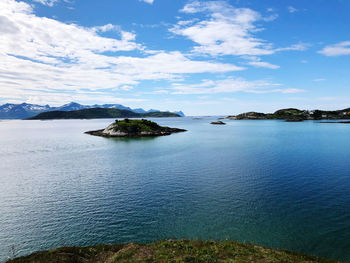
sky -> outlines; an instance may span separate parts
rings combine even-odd
[[[272,112],[281,108],[294,107],[302,109],[340,109],[350,107],[350,1],[346,0],[242,0],[220,1],[177,0],[0,0],[0,103],[29,103],[56,106],[73,101],[83,104],[117,103],[136,108],[168,110],[182,110],[188,115],[218,115],[235,114],[248,111]]]

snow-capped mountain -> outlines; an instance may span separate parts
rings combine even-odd
[[[6,103],[8,104],[1,105],[0,108],[0,119],[21,119],[28,118],[35,115],[45,111],[49,111],[51,106],[47,105],[43,106],[39,105],[23,103],[21,104],[12,104]]]
[[[138,113],[142,113],[155,112],[160,111],[152,109],[147,111],[141,108],[135,109],[118,104],[88,105],[82,105],[76,102],[72,102],[58,107],[51,107],[48,105],[44,105],[46,106],[25,103],[19,104],[12,104],[8,103],[0,106],[0,119],[23,119],[27,118],[32,117],[42,112],[51,111],[69,111],[85,109],[90,108],[110,108],[126,110],[132,111]],[[185,115],[180,111],[178,112],[174,112],[181,116]]]
[[[78,103],[74,102],[73,102],[66,104],[59,107],[52,107],[50,111],[54,111],[52,110],[59,111],[68,111],[79,110],[84,109],[90,107],[88,106],[82,105]]]

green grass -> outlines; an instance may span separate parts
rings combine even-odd
[[[111,245],[101,245],[89,247],[65,247],[43,252],[38,252],[28,256],[10,260],[6,263],[105,263],[114,263],[119,262],[123,263],[142,262],[147,263],[152,262],[169,263],[188,262],[199,263],[203,262],[212,263],[220,262],[225,263],[233,262],[238,263],[248,262],[265,263],[282,262],[286,263],[291,262],[318,262],[329,263],[338,261],[323,259],[294,252],[266,248],[252,244],[241,243],[233,241],[212,241],[190,240],[165,240],[147,244],[135,244],[135,243]]]

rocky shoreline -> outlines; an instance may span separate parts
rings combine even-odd
[[[237,120],[268,120],[270,119],[285,120],[289,122],[299,122],[305,120],[339,120],[350,119],[350,108],[345,109],[341,110],[332,111],[316,110],[301,110],[294,108],[289,108],[283,109],[278,110],[273,113],[249,112],[244,113],[236,115],[230,115],[226,117],[226,119]]]
[[[177,262],[270,262],[293,262],[334,263],[339,261],[328,259],[324,259],[296,252],[267,248],[247,243],[242,243],[228,240],[224,241],[181,240],[175,240],[165,240],[147,244],[139,244],[135,243],[108,245],[99,245],[87,247],[67,247],[34,253],[28,256],[8,260],[7,263],[102,263],[106,262],[111,263],[141,262],[145,263],[150,262],[160,263]]]

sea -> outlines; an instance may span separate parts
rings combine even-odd
[[[142,138],[106,138],[87,135],[85,131],[101,129],[112,123],[114,119],[36,121],[32,120],[0,120],[0,262],[5,262],[9,257],[26,255],[33,252],[65,246],[88,246],[96,244],[137,242],[144,243],[164,239],[184,239],[224,240],[230,239],[278,249],[297,251],[317,256],[350,261],[350,124],[321,123],[317,121],[291,122],[276,120],[224,120],[227,125],[210,125],[218,117],[150,119],[161,125],[185,129],[188,131],[167,136]]]

